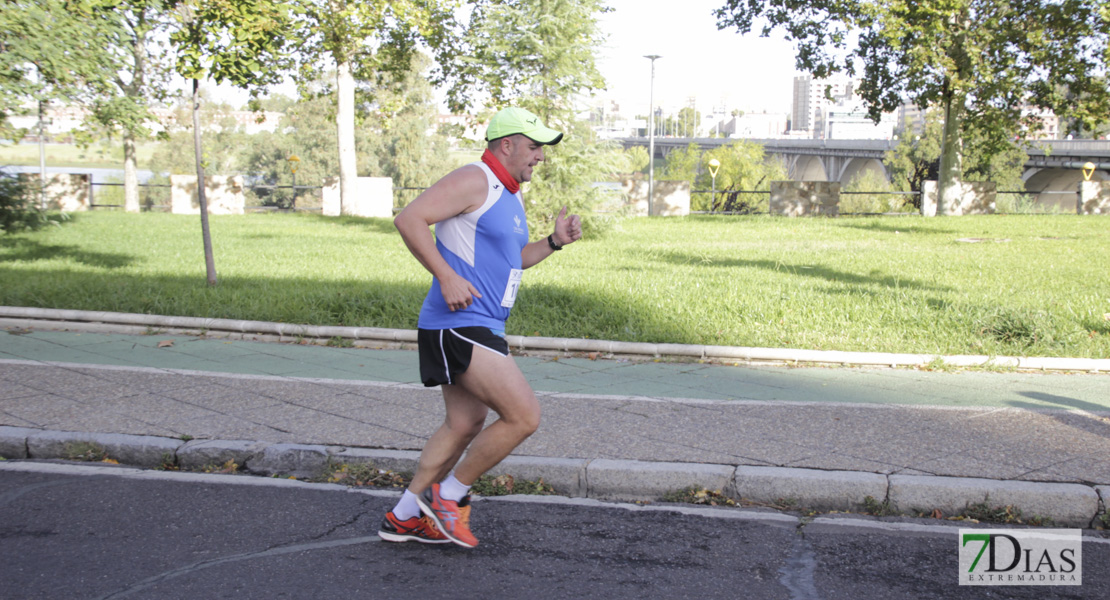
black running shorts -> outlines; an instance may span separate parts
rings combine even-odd
[[[471,360],[473,348],[477,346],[504,356],[509,356],[509,348],[505,338],[492,332],[489,328],[476,326],[439,330],[418,329],[418,343],[421,381],[428,387],[454,383],[454,379],[468,369]]]

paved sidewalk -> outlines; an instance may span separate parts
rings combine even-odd
[[[901,369],[747,367],[688,362],[591,359],[585,356],[520,356],[516,360],[539,394],[545,415],[540,429],[502,467],[543,473],[543,465],[581,465],[582,486],[568,494],[604,497],[658,497],[653,485],[712,482],[727,469],[723,487],[744,498],[768,502],[786,498],[820,508],[861,505],[863,490],[902,509],[944,507],[951,511],[982,501],[1026,506],[1026,512],[1084,525],[1081,515],[1104,512],[1110,486],[1110,375],[997,372],[935,372]],[[7,439],[47,432],[89,432],[182,438],[323,446],[334,456],[343,448],[398,451],[411,460],[443,418],[439,391],[417,385],[417,362],[414,350],[329,347],[175,335],[135,335],[9,327],[0,329],[0,430],[7,426]]]

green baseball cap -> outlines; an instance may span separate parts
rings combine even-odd
[[[536,115],[524,109],[515,107],[509,107],[501,110],[493,116],[487,128],[486,137],[487,141],[493,141],[510,135],[521,134],[538,143],[551,145],[558,144],[563,137],[563,133],[556,131],[545,126]]]

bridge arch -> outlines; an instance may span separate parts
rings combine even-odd
[[[829,180],[825,165],[820,156],[812,155],[792,155],[792,167],[789,171],[792,177],[796,181],[827,181]]]
[[[1043,208],[1060,210],[1062,212],[1074,212],[1078,199],[1077,193],[1079,182],[1084,180],[1082,173],[1079,169],[1046,167],[1028,169],[1023,175],[1026,192],[1037,192],[1034,201]],[[1092,176],[1092,180],[1103,181],[1110,179],[1104,171],[1096,171]]]
[[[889,177],[885,167],[879,159],[871,158],[853,158],[844,166],[838,180],[843,186],[849,183],[857,176],[869,172],[877,175],[889,182]]]

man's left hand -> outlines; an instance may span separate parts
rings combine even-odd
[[[582,238],[581,221],[579,215],[575,214],[567,216],[567,207],[563,206],[556,218],[553,236],[555,243],[561,246],[567,245]]]

